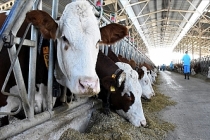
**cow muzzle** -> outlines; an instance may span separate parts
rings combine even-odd
[[[80,93],[81,95],[82,96],[93,96],[99,93],[100,91],[99,79],[98,78],[94,78],[87,77],[83,78],[80,78],[77,85],[78,86],[79,94],[80,97]]]

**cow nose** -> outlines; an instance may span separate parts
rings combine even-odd
[[[99,92],[98,88],[99,84],[98,82],[99,82],[98,78],[93,78],[87,77],[85,78],[81,78],[79,81],[79,86],[81,87],[79,87],[84,93],[88,92],[92,92],[97,93]]]
[[[141,123],[141,126],[145,127],[146,125],[146,120],[143,120],[139,123]]]

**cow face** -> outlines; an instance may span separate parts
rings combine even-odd
[[[151,83],[149,78],[147,74],[147,68],[144,66],[142,66],[141,69],[142,69],[144,73],[143,77],[139,79],[139,82],[142,88],[142,97],[147,99],[151,99],[151,98],[153,94],[153,92],[151,88]]]
[[[155,71],[151,70],[151,75],[153,84],[155,81],[156,83],[156,79],[157,75]]]
[[[39,10],[35,10],[27,13],[26,18],[27,21],[32,23],[34,26],[38,27],[44,38],[48,39],[52,38],[57,40],[57,61],[55,65],[55,75],[56,79],[60,84],[69,88],[71,92],[80,96],[91,96],[99,93],[100,89],[99,83],[99,79],[95,71],[96,62],[99,49],[97,42],[98,43],[112,44],[126,36],[129,33],[126,27],[115,23],[107,25],[107,26],[99,29],[97,21],[93,12],[92,7],[87,1],[76,1],[71,3],[66,6],[62,15],[58,23],[57,23],[45,12]]]
[[[117,62],[116,65],[126,73],[126,79],[124,83],[124,88],[122,92],[121,91],[121,95],[118,99],[117,98],[118,102],[122,102],[120,107],[116,109],[116,112],[122,116],[127,119],[134,125],[138,127],[142,125],[145,126],[146,124],[146,120],[144,116],[141,100],[142,91],[141,86],[138,81],[138,73],[134,70],[132,69],[130,65],[122,62]],[[115,96],[114,94],[111,96]]]
[[[93,95],[97,94],[100,90],[99,85],[99,80],[97,74],[96,76],[95,67],[99,48],[97,43],[101,40],[100,31],[98,27],[98,23],[93,13],[91,6],[86,2],[73,2],[67,5],[59,22],[59,28],[57,36],[57,52],[58,64],[60,69],[64,76],[59,82],[62,83],[70,89],[72,93],[76,94],[87,95]],[[58,76],[57,79],[61,79]]]
[[[55,76],[57,81],[64,86],[68,87],[72,93],[86,96],[91,96],[99,93],[100,89],[99,83],[99,79],[95,71],[95,67],[99,48],[97,44],[101,39],[100,32],[98,25],[98,22],[93,12],[92,7],[87,1],[76,1],[66,5],[66,6],[60,20],[56,23],[46,12],[38,10],[31,11],[26,14],[26,20],[34,25],[38,27],[44,38],[57,40],[57,48],[56,46],[57,54],[57,61],[55,64]]]

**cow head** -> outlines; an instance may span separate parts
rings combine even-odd
[[[156,82],[157,73],[155,71],[151,70],[151,75],[153,84],[155,82]]]
[[[116,112],[122,116],[127,119],[134,125],[138,127],[142,125],[143,126],[147,125],[146,124],[146,120],[143,111],[141,100],[142,91],[141,86],[138,81],[138,73],[134,70],[132,69],[130,65],[122,62],[117,62],[116,65],[126,73],[126,79],[124,83],[124,88],[123,88],[121,93],[119,94],[112,94],[111,97],[111,103],[115,106]]]
[[[144,75],[143,73],[142,77],[139,77],[139,82],[142,88],[142,97],[146,99],[151,99],[151,98],[153,94],[152,88],[151,87],[151,83],[149,78],[147,74],[147,68],[144,66],[142,66],[140,71],[143,71]]]
[[[96,62],[99,49],[98,43],[103,43],[110,44],[115,42],[127,35],[127,27],[116,24],[112,24],[102,28],[103,29],[99,29],[97,20],[93,12],[92,7],[87,1],[76,1],[66,5],[66,6],[62,15],[60,19],[57,23],[46,13],[39,10],[35,10],[27,13],[26,18],[27,21],[38,27],[44,38],[57,40],[57,61],[55,67],[55,75],[58,82],[64,86],[68,87],[72,93],[82,96],[91,96],[99,93],[100,89],[99,83],[99,79],[95,71]]]

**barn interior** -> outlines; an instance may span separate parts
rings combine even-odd
[[[103,10],[103,16],[111,22],[119,23],[127,26],[129,30],[129,36],[128,36],[136,48],[136,49],[147,56],[157,65],[162,61],[169,62],[172,60],[179,63],[181,57],[187,49],[193,60],[194,59],[204,57],[209,55],[210,51],[209,34],[210,34],[209,29],[210,12],[209,0],[92,0],[88,0],[96,6],[102,6]],[[5,10],[10,9],[13,4],[15,0],[0,0],[0,10]],[[42,0],[42,9],[46,11],[51,14],[52,12],[52,1]],[[60,0],[58,8],[58,16],[60,16],[65,7],[71,0]],[[157,55],[157,53],[161,53],[163,55]],[[159,61],[157,61],[159,57]],[[166,57],[168,60],[166,61]]]
[[[209,58],[210,48],[210,40],[209,36],[210,32],[210,1],[208,0],[87,0],[97,9],[98,15],[102,14],[102,18],[109,23],[113,22],[126,25],[129,30],[129,34],[126,38],[129,45],[133,48],[132,51],[126,50],[130,57],[134,58],[135,55],[143,57],[143,61],[147,61],[151,64],[158,65],[164,64],[169,65],[170,62],[179,63],[181,62],[181,57],[187,49],[192,59],[196,59],[199,60],[203,58]],[[51,1],[47,0],[42,0],[40,8],[50,14],[53,15],[52,9],[54,2],[58,2],[58,17],[60,17],[66,5],[75,0],[55,0]],[[10,10],[14,4],[16,0],[0,0],[0,11]],[[49,116],[45,114],[41,118],[45,119]],[[105,22],[101,22],[100,25],[103,26]],[[78,106],[73,104],[72,108]],[[39,134],[39,130],[36,131],[37,135]],[[138,60],[138,62],[142,62],[142,59]],[[91,103],[87,106],[91,108]],[[138,55],[133,50],[139,53]],[[15,125],[13,129],[15,129]]]

